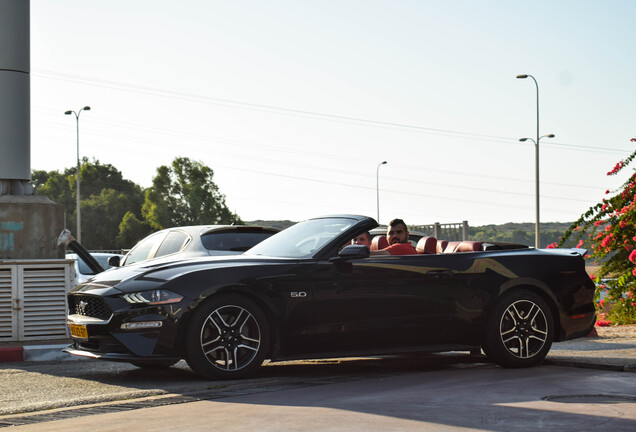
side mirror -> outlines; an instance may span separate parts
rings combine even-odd
[[[341,250],[338,255],[339,258],[344,260],[368,258],[370,256],[370,252],[368,247],[364,245],[348,245]]]
[[[121,260],[119,256],[115,255],[110,257],[109,257],[107,261],[108,265],[112,267],[119,267],[120,265]]]

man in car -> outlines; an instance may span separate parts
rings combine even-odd
[[[405,223],[402,219],[395,219],[390,222],[389,223],[386,236],[389,246],[383,249],[376,251],[371,251],[371,255],[404,255],[417,254],[416,250],[409,241],[409,233]]]
[[[351,240],[351,244],[365,245],[366,246],[370,248],[371,244],[371,236],[369,232],[368,231],[359,235],[355,238]]]

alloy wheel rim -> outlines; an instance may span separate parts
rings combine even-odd
[[[538,354],[545,345],[548,338],[548,324],[547,319],[542,309],[535,303],[529,300],[520,300],[513,303],[507,308],[502,316],[499,329],[501,341],[508,352],[516,358],[525,359],[531,358]]]
[[[226,371],[237,371],[251,364],[258,352],[261,344],[261,333],[258,323],[252,314],[241,306],[227,305],[218,308],[208,315],[201,329],[200,338],[201,347],[206,360],[216,368]]]

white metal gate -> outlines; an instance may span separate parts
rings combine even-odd
[[[9,261],[0,261],[0,341],[21,341],[59,339],[67,337],[66,315],[67,307],[66,295],[71,285],[73,260],[28,260],[21,261],[11,260]]]

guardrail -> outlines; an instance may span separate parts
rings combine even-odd
[[[460,223],[448,223],[442,224],[437,222],[433,224],[413,226],[409,227],[411,230],[424,232],[438,239],[443,239],[451,241],[462,241],[469,240],[469,226],[468,221],[463,221]]]

